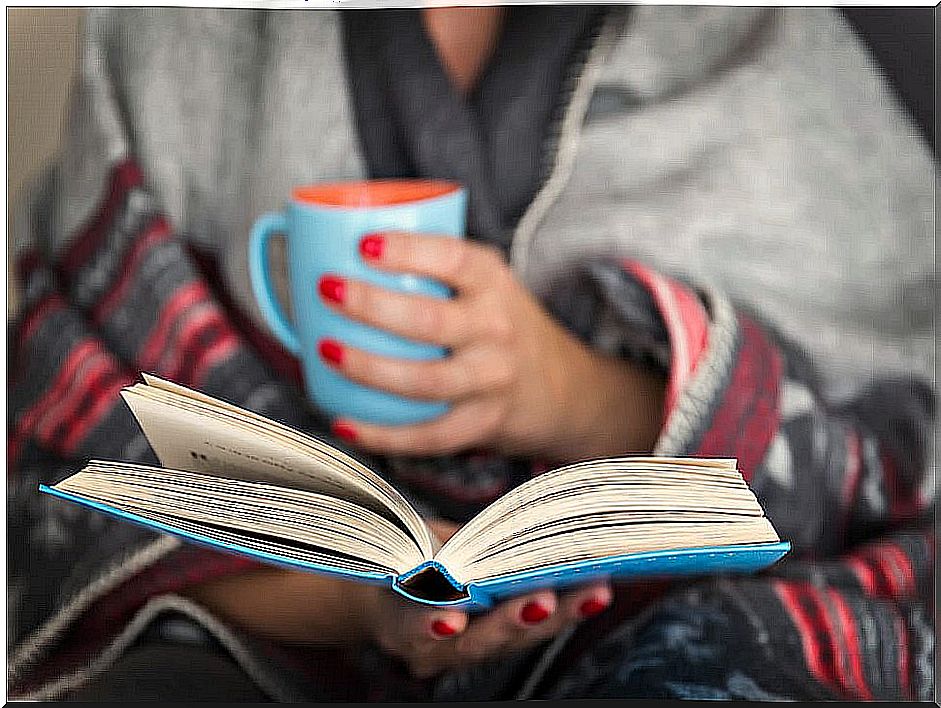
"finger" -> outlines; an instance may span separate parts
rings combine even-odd
[[[503,420],[503,409],[499,404],[488,398],[473,398],[459,404],[439,418],[425,423],[403,426],[381,426],[354,420],[341,419],[334,422],[332,429],[335,435],[365,450],[392,455],[399,454],[421,456],[425,455],[448,454],[467,449],[490,437]]]
[[[455,655],[454,644],[467,629],[469,624],[469,619],[465,612],[443,608],[430,611],[421,610],[421,620],[414,624],[407,633],[409,637],[405,652],[399,654],[406,662],[411,673],[418,678],[428,678],[438,673],[452,663]]]
[[[444,236],[395,231],[367,235],[361,242],[360,251],[366,261],[374,267],[395,272],[406,272],[431,277],[462,292],[472,292],[484,290],[493,286],[495,276],[506,270],[507,266],[501,254],[494,248],[477,242]]]
[[[469,619],[466,613],[458,609],[442,608],[429,609],[401,598],[396,598],[385,608],[386,614],[379,620],[387,623],[387,631],[383,632],[383,647],[397,655],[419,656],[433,650],[429,647],[437,641],[454,638],[466,631]]]
[[[437,610],[423,619],[423,634],[437,640],[446,640],[454,638],[466,631],[468,624],[468,618],[465,613],[454,610]]]
[[[465,298],[442,299],[399,292],[352,279],[326,274],[318,281],[318,292],[326,305],[349,318],[412,340],[449,347],[456,347],[484,335],[489,329],[480,308],[471,306]]]
[[[599,582],[565,593],[560,599],[559,613],[570,620],[579,621],[594,617],[602,613],[611,605],[613,598],[613,592],[609,583],[605,582]]]
[[[421,360],[386,357],[349,346],[332,339],[323,339],[318,344],[319,355],[327,364],[351,380],[368,387],[411,398],[430,401],[456,401],[464,398],[499,392],[512,384],[515,374],[512,364],[495,346],[488,345],[459,350],[450,356],[439,359]]]
[[[507,602],[500,608],[506,622],[516,628],[529,631],[544,625],[558,615],[559,603],[556,593],[548,590],[544,590],[525,595]]]
[[[555,593],[544,591],[520,599],[507,607],[508,616],[516,625],[516,634],[511,646],[515,648],[523,648],[557,635],[566,626],[573,624],[572,618],[563,610],[560,599]]]
[[[486,615],[475,619],[461,638],[454,643],[455,650],[459,655],[471,660],[481,659],[496,653],[523,647],[538,641],[547,636],[551,636],[557,629],[556,624],[553,620],[557,607],[557,598],[553,592],[544,591],[525,596],[502,604]]]

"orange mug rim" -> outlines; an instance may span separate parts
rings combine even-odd
[[[402,206],[425,202],[453,194],[461,189],[460,184],[448,180],[428,179],[378,179],[314,184],[295,187],[292,191],[292,199],[299,204],[321,208],[333,208],[349,210]]]

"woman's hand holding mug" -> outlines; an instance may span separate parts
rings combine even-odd
[[[332,338],[324,338],[317,345],[321,358],[340,373],[356,383],[409,398],[451,403],[447,414],[418,424],[386,426],[342,417],[334,421],[334,433],[348,442],[378,453],[428,456],[478,448],[561,461],[650,451],[661,424],[663,381],[632,364],[594,352],[553,320],[515,276],[497,250],[479,243],[408,232],[390,231],[366,235],[359,243],[362,260],[380,271],[426,277],[447,284],[456,293],[450,300],[392,291],[360,280],[324,273],[318,284],[319,295],[329,307],[345,317],[407,339],[449,348],[446,358],[421,361],[377,355]]]

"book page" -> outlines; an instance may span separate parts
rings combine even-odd
[[[302,452],[267,435],[259,435],[248,425],[203,414],[184,406],[174,406],[169,411],[165,403],[142,396],[126,395],[125,399],[137,418],[148,440],[164,467],[236,479],[265,481],[288,487],[320,492],[358,503],[380,513],[388,514],[389,510],[361,484],[351,480],[324,463],[317,463]]]
[[[759,517],[732,523],[692,523],[656,521],[642,526],[609,526],[576,530],[567,534],[523,542],[502,553],[496,553],[473,561],[461,567],[461,576],[454,575],[462,582],[479,581],[527,570],[565,563],[600,559],[605,557],[657,551],[758,543],[773,543],[779,540],[767,518]]]
[[[459,530],[438,553],[438,559],[475,538],[484,528],[498,522],[516,524],[519,517],[515,510],[526,508],[538,502],[545,503],[560,495],[570,495],[601,487],[609,489],[613,483],[632,483],[648,485],[654,482],[659,485],[678,479],[687,483],[696,479],[747,490],[747,486],[735,466],[735,461],[726,459],[627,457],[586,461],[549,471],[522,484],[493,502]]]
[[[391,484],[353,458],[323,441],[311,437],[255,413],[150,375],[144,375],[146,384],[137,384],[122,391],[122,395],[136,417],[161,463],[167,467],[242,479],[256,479],[295,488],[321,492],[354,502],[401,524],[411,533],[429,559],[436,545],[430,531],[418,514]]]
[[[707,460],[695,458],[643,458],[639,457],[589,461],[548,472],[521,485],[493,503],[456,533],[435,556],[458,581],[465,583],[514,572],[564,563],[642,552],[747,543],[773,543],[779,540],[756,498],[736,469],[734,460]]]
[[[111,462],[93,461],[80,472],[57,484],[54,488],[124,510],[147,519],[160,519],[175,529],[183,522],[240,534],[272,539],[280,543],[328,550],[344,556],[400,573],[411,569],[422,562],[423,554],[406,532],[383,518],[361,507],[330,496],[254,482],[220,478],[176,470]]]

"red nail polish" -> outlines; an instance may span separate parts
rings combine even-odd
[[[342,365],[344,353],[343,347],[337,341],[330,339],[323,339],[318,344],[318,350],[321,357],[326,361],[334,366],[338,366]]]
[[[343,279],[333,276],[325,275],[319,280],[318,289],[322,297],[330,301],[339,304],[343,304],[345,297],[345,283]]]
[[[453,626],[442,620],[435,620],[432,624],[431,628],[434,633],[435,634],[441,637],[453,636],[457,631]]]
[[[364,237],[360,242],[359,248],[361,255],[365,258],[375,260],[381,258],[385,244],[385,238],[381,235],[374,234]]]
[[[347,442],[353,443],[357,440],[358,436],[354,428],[350,424],[340,421],[332,423],[331,429],[333,434],[337,437]]]
[[[536,624],[545,620],[550,614],[549,610],[537,602],[530,602],[521,609],[521,617],[523,621],[529,624]]]
[[[579,611],[582,617],[588,618],[599,614],[607,608],[608,604],[595,598],[591,598],[580,604]]]

